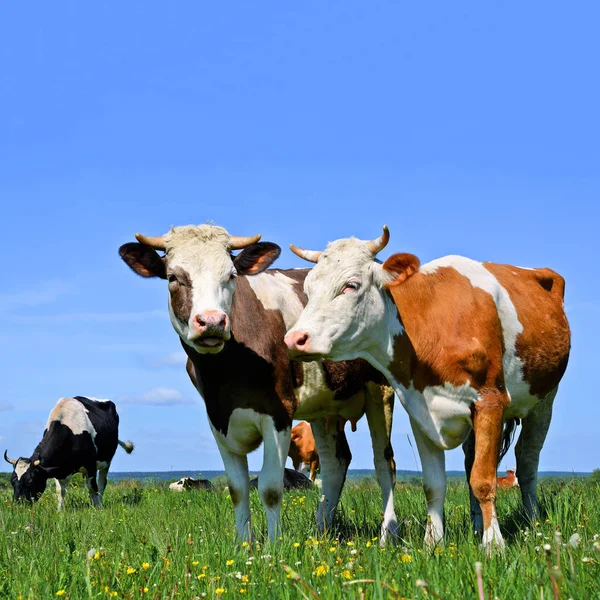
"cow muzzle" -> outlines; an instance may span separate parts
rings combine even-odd
[[[309,361],[321,358],[321,353],[314,350],[312,343],[312,339],[309,333],[304,331],[291,331],[286,334],[284,340],[288,350],[288,355],[290,359],[302,361]]]
[[[217,311],[205,311],[195,315],[192,320],[193,328],[188,338],[189,342],[199,349],[211,351],[219,351],[227,340],[231,337],[229,319],[225,312]]]

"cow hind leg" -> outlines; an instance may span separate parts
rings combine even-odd
[[[311,423],[312,429],[320,459],[323,499],[319,504],[317,514],[317,528],[322,532],[330,529],[340,497],[350,462],[352,457],[344,431],[333,426],[327,432],[326,420],[322,419]]]
[[[250,541],[251,537],[251,524],[249,500],[249,477],[247,456],[235,454],[228,450],[215,435],[227,476],[229,491],[234,506],[236,525],[236,532],[241,541]]]
[[[551,420],[553,404],[557,389],[555,389],[545,398],[538,403],[522,421],[522,429],[515,448],[517,467],[517,479],[520,487],[524,507],[526,512],[531,519],[535,519],[539,513],[539,506],[537,494],[537,474],[539,462],[539,456],[547,435]]]
[[[394,491],[396,476],[396,469],[391,442],[392,419],[393,411],[394,394],[392,389],[388,387],[383,388],[375,384],[368,384],[366,407],[366,414],[371,437],[374,457],[374,463],[378,483],[381,489],[382,497],[383,520],[380,535],[380,545],[384,546],[388,538],[395,542],[398,535],[398,525],[394,507]]]
[[[483,517],[480,505],[473,492],[470,482],[472,469],[475,456],[475,435],[472,429],[469,435],[463,444],[463,449],[465,457],[465,461],[464,461],[467,480],[469,486],[470,504],[470,515],[474,533],[476,535],[482,535],[483,531]]]
[[[104,492],[106,488],[107,482],[107,478],[110,465],[101,466],[98,471],[98,490],[101,497],[103,497]]]
[[[100,495],[96,478],[96,472],[95,467],[87,469],[86,484],[88,489],[90,500],[93,506],[100,508],[102,507],[102,496]]]
[[[258,480],[258,490],[267,515],[268,537],[270,541],[275,541],[280,535],[280,512],[283,493],[283,481],[285,464],[290,443],[291,426],[281,431],[276,430],[272,417],[263,417],[263,425],[261,433],[263,437],[264,451],[263,465]]]

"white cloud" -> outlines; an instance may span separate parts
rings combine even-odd
[[[72,291],[73,286],[64,281],[56,280],[42,283],[36,287],[24,290],[12,292],[4,292],[0,293],[0,311],[9,311],[26,307],[29,308],[51,303],[55,301],[60,297]]]
[[[149,366],[156,367],[161,367],[165,366],[170,367],[177,367],[186,366],[187,356],[184,351],[179,352],[173,352],[165,355],[156,360],[151,362]]]
[[[197,402],[191,398],[185,396],[175,389],[163,387],[155,387],[142,394],[131,396],[123,396],[119,399],[119,403],[124,404],[150,405],[161,406],[193,404]]]

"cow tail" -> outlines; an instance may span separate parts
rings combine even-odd
[[[133,442],[129,441],[124,442],[120,440],[118,440],[118,444],[129,454],[134,451],[134,446]]]
[[[520,422],[518,418],[513,418],[507,420],[504,425],[504,428],[502,438],[502,443],[499,456],[498,463],[499,465],[502,460],[508,451],[513,441],[516,431],[516,427]]]

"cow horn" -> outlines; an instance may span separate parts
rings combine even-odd
[[[5,461],[14,466],[16,466],[17,462],[17,460],[11,459],[7,456],[7,450],[5,450],[4,455],[4,457]]]
[[[251,236],[230,236],[230,248],[233,250],[239,250],[256,243],[261,239],[261,234]]]
[[[304,249],[294,245],[295,244],[290,244],[290,249],[294,254],[303,259],[309,262],[317,263],[320,258],[322,254],[322,251],[313,251]]]
[[[139,233],[136,233],[135,236],[138,241],[142,244],[148,246],[157,250],[166,250],[166,242],[163,236],[153,237],[149,236],[145,236]]]
[[[383,234],[378,238],[369,242],[368,243],[368,249],[374,256],[378,253],[385,248],[389,241],[390,235],[387,225],[383,225]]]

